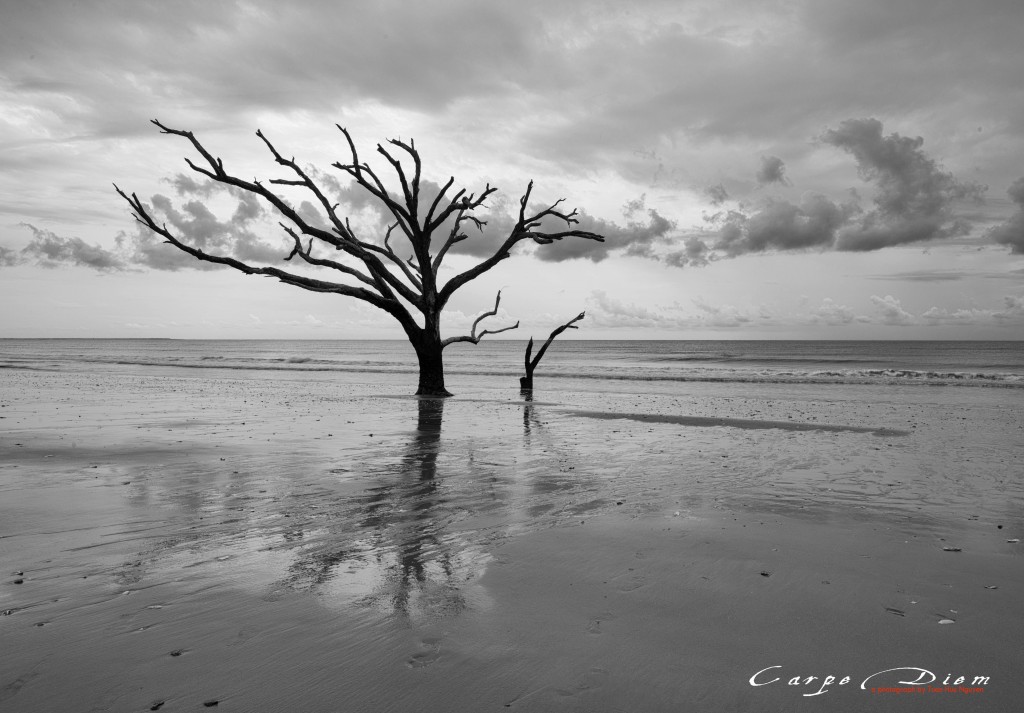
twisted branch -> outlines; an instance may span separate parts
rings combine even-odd
[[[471,327],[470,335],[448,338],[442,342],[442,347],[457,342],[469,342],[477,345],[483,337],[489,334],[496,334],[515,329],[519,327],[518,320],[514,325],[495,330],[483,330],[480,334],[476,334],[476,328],[482,320],[488,317],[496,315],[500,304],[501,292],[498,291],[494,307],[492,310],[481,314],[475,319]]]

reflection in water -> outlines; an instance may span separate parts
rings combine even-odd
[[[296,450],[237,452],[230,461],[197,458],[179,450],[144,477],[134,477],[128,496],[133,504],[173,503],[186,520],[145,557],[134,558],[126,572],[136,578],[142,570],[137,564],[158,553],[170,566],[239,567],[240,578],[270,584],[269,596],[281,596],[287,589],[318,595],[328,606],[365,606],[400,620],[417,621],[487,606],[486,590],[478,583],[498,540],[579,520],[624,499],[620,493],[637,489],[622,461],[636,461],[625,452],[595,461],[580,452],[570,430],[575,422],[550,416],[541,403],[527,396],[512,408],[504,401],[483,408],[479,402],[422,398],[387,401],[386,423],[406,431],[383,429],[373,437],[360,439],[354,428],[345,443],[316,450],[309,459]],[[515,408],[523,407],[521,433]],[[168,477],[167,462],[175,463]],[[110,480],[123,482],[117,473]]]
[[[441,524],[431,516],[439,502],[437,471],[444,403],[440,398],[419,398],[417,428],[401,460],[401,480],[395,484],[379,488],[367,499],[362,526],[379,534],[384,540],[375,557],[376,564],[384,569],[384,578],[372,597],[408,617],[415,592],[425,593],[431,589],[430,568],[444,580],[440,590],[431,592],[434,596],[447,590],[447,601],[435,602],[445,609],[461,609],[462,601],[458,588],[452,585],[454,574],[452,551],[441,542]]]
[[[422,398],[418,398],[418,421],[415,435],[403,459],[410,472],[419,471],[419,477],[421,481],[431,481],[435,478],[439,451],[443,411],[445,400],[441,398]]]
[[[445,493],[448,486],[438,467],[441,445],[444,398],[418,398],[416,430],[396,462],[386,469],[384,483],[368,489],[365,494],[339,502],[326,523],[317,523],[315,543],[303,551],[290,569],[289,585],[358,597],[366,604],[377,606],[404,617],[457,613],[466,606],[463,584],[474,578],[487,559],[483,552],[447,529],[453,518]]]
[[[523,408],[523,417],[524,435],[528,440],[531,433],[532,426],[540,426],[533,411],[533,394],[532,389],[522,389],[521,394],[524,401]]]

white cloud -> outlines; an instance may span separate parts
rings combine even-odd
[[[1018,296],[1005,296],[1004,305],[1001,309],[987,308],[962,308],[950,309],[933,307],[922,313],[921,318],[929,324],[958,325],[972,325],[988,323],[993,323],[1005,326],[1017,324],[1024,324],[1024,297]]]
[[[811,321],[818,322],[829,325],[845,325],[850,324],[858,319],[853,310],[845,305],[841,305],[830,298],[824,298],[820,306],[811,312]]]
[[[890,295],[883,297],[872,295],[870,299],[882,316],[882,323],[889,325],[907,325],[912,324],[915,320],[914,316],[905,310],[901,305],[900,300]]]

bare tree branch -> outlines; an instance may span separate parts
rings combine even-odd
[[[434,212],[444,196],[454,183],[454,177],[451,177],[443,187],[442,187],[432,203],[424,220],[424,224],[427,228],[432,222]]]
[[[225,172],[221,159],[215,158],[190,131],[182,131],[168,128],[156,120],[151,121],[165,133],[186,137],[212,168],[209,172],[186,158],[186,163],[196,171],[218,182],[238,188],[263,197],[306,235],[315,237],[352,255],[364,263],[377,283],[378,291],[387,299],[393,298],[396,291],[405,300],[418,307],[421,297],[389,272],[380,261],[367,250],[364,243],[354,240],[346,240],[330,232],[311,225],[301,217],[286,200],[269,190],[259,181],[246,181]],[[282,157],[281,161],[303,175],[294,161],[289,162]],[[262,135],[260,137],[277,157],[281,156]]]
[[[266,145],[274,157],[277,163],[289,168],[299,176],[299,180],[279,179],[271,179],[270,184],[301,186],[310,190],[324,209],[335,230],[342,239],[347,240],[365,247],[351,232],[348,225],[342,222],[336,212],[336,204],[332,204],[304,171],[298,166],[293,158],[289,160],[283,157],[261,131],[257,129],[256,134]]]
[[[403,273],[413,286],[422,293],[422,283],[409,268],[406,262],[399,258],[390,246],[389,242],[391,234],[398,225],[397,223],[389,226],[384,239],[384,248],[371,244],[367,244],[367,249],[384,255],[402,270]]]
[[[528,371],[530,374],[536,368],[544,354],[555,338],[567,329],[578,329],[575,323],[585,318],[585,311],[581,313],[564,324],[553,330],[546,341],[530,364]]]
[[[348,131],[340,125],[336,125],[346,138],[352,157],[352,164],[344,164],[336,161],[333,166],[353,177],[358,184],[373,195],[386,206],[398,222],[403,231],[411,241],[415,239],[418,227],[408,209],[393,198],[373,169],[366,163],[359,163],[358,156],[354,143]],[[402,178],[404,183],[404,174],[400,174]],[[386,157],[386,152],[381,151]]]
[[[483,192],[477,198],[472,194],[465,196],[465,189],[460,190],[449,202],[449,204],[429,223],[425,226],[425,230],[431,231],[435,230],[446,221],[448,217],[457,212],[463,213],[472,211],[480,207],[497,189],[487,184]]]
[[[282,223],[278,224],[293,238],[295,246],[290,254],[284,260],[289,261],[297,255],[309,264],[314,265],[328,267],[352,276],[370,287],[377,287],[376,281],[353,267],[327,259],[316,258],[311,255],[312,245],[312,238],[305,249],[303,249],[300,237],[292,228]]]
[[[432,263],[432,267],[435,274],[436,274],[444,258],[450,247],[457,243],[469,238],[469,236],[460,231],[461,223],[467,221],[474,223],[478,230],[482,232],[483,228],[487,223],[471,215],[465,215],[464,211],[460,211],[453,225],[448,238],[442,247],[435,256]]]
[[[292,273],[273,267],[255,267],[231,257],[210,254],[182,242],[168,230],[165,224],[157,224],[137,195],[133,193],[129,196],[115,184],[115,189],[132,207],[134,218],[149,229],[165,238],[168,243],[202,261],[225,265],[248,275],[256,274],[275,277],[281,281],[310,291],[334,293],[352,297],[365,301],[393,315],[401,322],[416,324],[397,300],[386,298],[375,292],[345,284],[314,279]]]
[[[533,386],[533,377],[534,371],[547,350],[555,338],[567,329],[578,329],[575,323],[585,318],[585,311],[581,313],[564,324],[553,330],[534,358],[531,361],[531,354],[534,344],[532,336],[529,340],[525,353],[525,377],[521,377],[520,381],[522,390],[530,390]]]
[[[539,244],[546,244],[569,237],[576,237],[603,242],[605,237],[595,233],[575,229],[553,233],[536,230],[544,217],[553,217],[563,221],[569,226],[578,223],[576,210],[566,214],[555,209],[563,200],[557,201],[547,208],[529,216],[526,213],[526,207],[533,188],[532,180],[520,200],[520,209],[518,221],[502,245],[487,259],[453,278],[447,282],[440,292],[440,297],[443,305],[454,292],[468,282],[480,276],[508,257],[512,248],[520,241],[530,239]]]
[[[476,329],[480,322],[487,317],[496,315],[500,304],[501,293],[500,290],[497,294],[494,308],[490,311],[481,314],[475,319],[471,327],[470,335],[449,338],[443,341],[441,345],[446,346],[452,343],[459,342],[469,342],[477,345],[483,337],[489,334],[496,334],[518,328],[519,322],[517,321],[514,325],[495,330],[484,330],[478,336]]]

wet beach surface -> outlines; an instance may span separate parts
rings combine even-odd
[[[514,390],[467,379],[451,400],[415,399],[398,376],[370,385],[342,378],[285,377],[37,372],[7,369],[0,379],[0,710],[196,710],[205,706],[222,710],[623,710],[1010,710],[1024,691],[1015,663],[1024,622],[1019,613],[1024,489],[1018,472],[1024,449],[1024,398],[1017,391],[974,388],[686,384],[667,394],[655,383],[636,393],[565,382],[526,401]],[[859,688],[866,676],[895,667],[922,667],[939,677],[989,677],[984,692],[885,694]],[[774,665],[781,681],[752,687],[750,676]],[[813,697],[825,675],[852,678]],[[819,677],[818,685],[787,685],[797,675]],[[874,680],[879,687],[899,684],[891,674]]]

